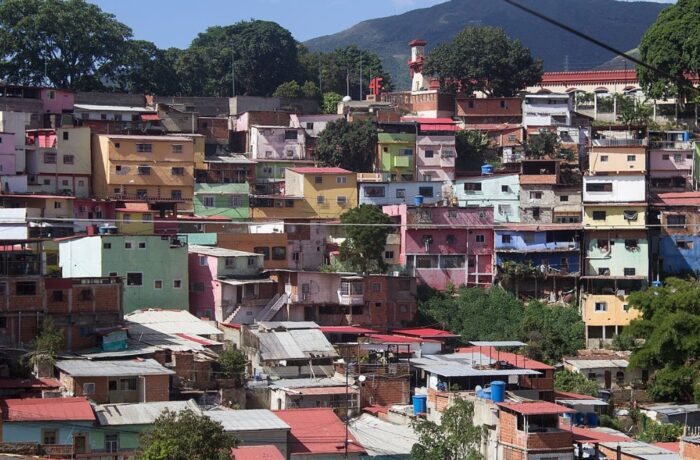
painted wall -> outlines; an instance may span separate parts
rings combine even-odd
[[[246,219],[250,217],[250,202],[249,198],[250,188],[247,182],[240,184],[235,183],[223,184],[218,184],[198,183],[194,185],[194,197],[193,202],[195,215],[202,216],[217,216],[228,217],[232,219]],[[210,199],[213,203],[209,204]]]
[[[672,150],[670,149],[656,149],[652,148],[650,151],[650,172],[653,177],[658,171],[690,171],[693,167],[693,150],[689,148],[685,149]]]
[[[644,229],[646,225],[646,206],[605,206],[604,204],[596,205],[585,204],[584,207],[583,224],[585,229]],[[625,211],[630,212],[636,212],[637,216],[635,220],[629,220],[625,218]],[[599,220],[594,219],[594,213],[605,212],[605,219]]]
[[[397,181],[413,179],[416,165],[415,155],[416,145],[416,135],[403,133],[378,133],[378,166],[380,171],[390,173],[394,176]]]
[[[288,169],[285,175],[285,194],[297,196],[300,192],[304,199],[304,206],[312,211],[310,215],[297,215],[297,217],[320,218],[336,218],[346,211],[357,206],[357,186],[355,173],[339,174],[316,174],[310,173],[300,174]],[[321,183],[316,183],[317,176],[321,178]],[[323,203],[318,203],[319,197],[323,197]],[[339,198],[345,198],[344,204]]]
[[[528,95],[523,99],[522,112],[522,121],[525,128],[529,126],[551,126],[556,124],[571,125],[571,112],[573,109],[571,100],[569,98],[555,97],[547,97],[543,95]]]
[[[621,175],[617,176],[583,176],[583,200],[585,203],[594,202],[644,202],[646,199],[646,177],[643,175]],[[612,184],[612,191],[595,191],[593,184]]]
[[[457,179],[453,188],[459,207],[475,206],[493,208],[494,222],[520,222],[519,202],[520,186],[518,173],[510,175],[502,175],[480,176]],[[465,190],[465,184],[481,183],[481,190]]]
[[[73,435],[79,433],[86,433],[90,431],[94,423],[85,421],[71,421],[69,426],[64,422],[53,422],[49,421],[35,422],[13,422],[3,421],[2,428],[3,442],[13,443],[20,443],[24,442],[31,443],[42,443],[42,429],[54,429],[58,431],[57,443],[61,445],[73,445]]]
[[[595,146],[591,148],[589,159],[589,173],[593,174],[606,173],[626,174],[630,173],[643,174],[646,172],[646,147],[642,146],[598,147]]]
[[[700,236],[694,235],[685,235],[677,234],[675,235],[663,236],[659,238],[658,247],[658,256],[663,275],[684,275],[692,272],[697,274],[700,273]]]
[[[152,425],[141,425],[132,424],[125,425],[94,427],[90,430],[89,437],[89,443],[91,451],[96,452],[105,451],[105,437],[108,435],[117,435],[119,450],[135,450],[140,446],[139,439],[141,432],[150,429]]]
[[[74,107],[75,93],[69,90],[65,90],[48,88],[43,88],[41,91],[41,97],[44,113],[59,114],[72,111]]]
[[[586,253],[585,274],[590,276],[597,275],[601,269],[609,269],[609,276],[617,277],[630,276],[625,273],[625,268],[635,269],[634,276],[649,276],[649,245],[645,232],[634,231],[630,232],[620,231],[612,231],[610,232],[591,232],[586,234]],[[636,247],[632,244],[627,243],[636,243]]]
[[[155,233],[155,228],[153,218],[154,214],[147,212],[119,211],[115,211],[116,225],[120,234],[137,235],[151,235]]]
[[[15,175],[16,171],[15,144],[14,133],[0,133],[0,175]]]
[[[455,135],[418,135],[416,138],[416,179],[420,181],[427,180],[450,182],[455,179],[455,162],[456,158]]]
[[[262,126],[251,126],[249,131],[250,141],[250,149],[251,159],[260,160],[301,160],[306,159],[305,140],[305,130],[301,128],[278,127]],[[287,136],[286,133],[295,133],[295,136]]]
[[[26,130],[31,127],[33,120],[36,115],[24,112],[20,112],[0,111],[0,132],[9,133],[14,133],[15,150],[16,158],[16,172],[20,173],[25,171],[26,167],[26,151],[25,140]]]
[[[631,321],[639,316],[639,311],[628,307],[627,296],[619,297],[615,295],[607,295],[583,294],[583,319],[587,326],[627,326]],[[595,311],[595,304],[599,302],[605,302],[607,306],[607,311]]]
[[[438,181],[426,182],[407,182],[401,182],[377,183],[367,182],[359,184],[359,204],[371,204],[381,206],[399,204],[415,204],[415,197],[419,195],[423,197],[423,204],[429,205],[441,202],[443,198],[442,190],[443,188],[443,183]]]
[[[544,265],[566,273],[579,273],[581,269],[580,258],[580,244],[577,239],[574,231],[560,232],[530,232],[506,230],[495,230],[496,265],[500,265],[506,261],[513,261],[526,264],[530,263],[534,266]]]

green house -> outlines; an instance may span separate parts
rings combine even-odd
[[[219,184],[199,183],[195,184],[193,204],[195,216],[219,216],[242,220],[250,218],[249,195],[249,186],[247,182],[242,183],[227,183]]]
[[[416,135],[413,133],[378,133],[378,166],[381,173],[390,173],[392,180],[401,181],[413,181],[415,172],[415,161]]]

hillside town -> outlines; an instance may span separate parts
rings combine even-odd
[[[537,78],[506,97],[453,76],[431,61],[426,39],[407,42],[410,89],[393,90],[381,75],[362,81],[339,98],[309,97],[300,90],[263,95],[199,96],[87,90],[3,81],[0,86],[0,295],[0,458],[117,460],[194,458],[146,448],[188,438],[197,449],[221,444],[230,460],[320,459],[651,460],[700,459],[700,283],[700,130],[697,106],[675,97],[650,97],[639,69],[538,72]],[[687,74],[689,85],[697,91],[698,73]]]

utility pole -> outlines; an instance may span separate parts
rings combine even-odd
[[[232,56],[232,66],[231,70],[232,78],[232,97],[235,97],[235,54],[234,49],[232,44],[231,56]]]
[[[362,75],[362,56],[360,56],[359,73],[359,79],[360,95],[359,100],[362,101],[363,99],[363,88],[362,84],[363,80]]]

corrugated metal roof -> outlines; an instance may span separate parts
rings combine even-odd
[[[263,360],[305,359],[323,357],[338,357],[337,353],[320,329],[297,329],[289,331],[251,331],[259,340],[260,345],[259,350]]]
[[[264,322],[259,322],[258,324],[260,329],[276,329],[280,328],[289,330],[296,329],[317,329],[320,327],[317,323],[309,321],[300,321],[296,322],[292,321],[266,321]],[[272,271],[280,271],[278,270],[269,270]]]
[[[62,422],[73,421],[95,421],[95,415],[89,402],[86,398],[80,397],[73,397],[69,398],[51,398],[45,399],[39,398],[17,399],[8,399],[0,401],[0,411],[2,414],[2,419],[7,422],[20,421],[58,421]]]
[[[616,450],[619,445],[623,454],[629,455],[641,460],[680,460],[680,456],[673,451],[639,441],[630,441],[626,442],[605,442],[600,444],[612,450]]]
[[[221,408],[212,410],[204,411],[204,415],[213,420],[220,422],[223,426],[225,431],[229,432],[242,431],[277,430],[289,430],[290,426],[279,418],[271,410],[263,409],[235,410]]]
[[[316,379],[308,378],[286,379],[281,379],[273,382],[270,386],[270,388],[288,388],[293,389],[293,388],[316,387],[321,387],[344,386],[346,381],[340,379],[336,379],[331,377],[332,378],[322,378]]]
[[[94,409],[100,425],[106,425],[110,426],[119,425],[134,425],[151,424],[166,410],[173,412],[179,412],[189,409],[201,416],[202,412],[197,403],[193,400],[186,401],[166,401],[145,403],[129,404],[110,404],[96,405]]]
[[[519,347],[527,345],[523,342],[517,341],[470,341],[469,343],[477,347],[481,346],[486,347]]]
[[[418,441],[418,437],[413,429],[408,425],[399,425],[387,422],[368,414],[363,414],[359,418],[349,421],[349,428],[351,432],[359,442],[366,449],[368,456],[387,456],[391,457],[396,456],[410,456],[411,450],[414,444]]]
[[[206,255],[216,257],[263,257],[262,254],[235,250],[218,247],[214,247],[194,245],[188,245],[188,252]]]
[[[255,445],[253,446],[240,446],[231,450],[231,460],[286,460],[284,456],[280,452],[274,445]]]
[[[629,364],[627,360],[621,359],[594,359],[590,360],[584,359],[570,359],[566,358],[565,362],[578,369],[585,369],[608,368],[626,368]]]
[[[136,106],[126,106],[106,105],[84,104],[74,104],[74,109],[80,110],[95,111],[106,111],[129,112],[143,112],[147,113],[156,111],[152,108]]]
[[[145,310],[139,310],[124,316],[124,319],[130,323],[129,330],[132,334],[142,332],[146,333],[155,331],[166,334],[186,333],[193,335],[219,335],[223,333],[220,330],[204,321],[196,317],[185,310],[170,310],[149,309]],[[139,326],[143,326],[142,330]]]
[[[160,375],[168,375],[176,373],[167,369],[153,359],[133,359],[135,360],[111,361],[69,360],[58,361],[55,365],[59,370],[74,377],[125,376]]]
[[[537,415],[554,414],[575,413],[575,410],[554,403],[543,401],[535,401],[533,402],[507,403],[509,402],[496,403],[499,407],[505,409],[524,415]]]
[[[491,358],[479,353],[458,353],[460,354],[442,355],[433,355],[411,360],[412,365],[431,373],[445,377],[467,377],[472,376],[493,377],[515,375],[539,375],[542,373],[532,369],[523,369],[519,368],[509,369],[497,369],[489,367],[496,362]]]

